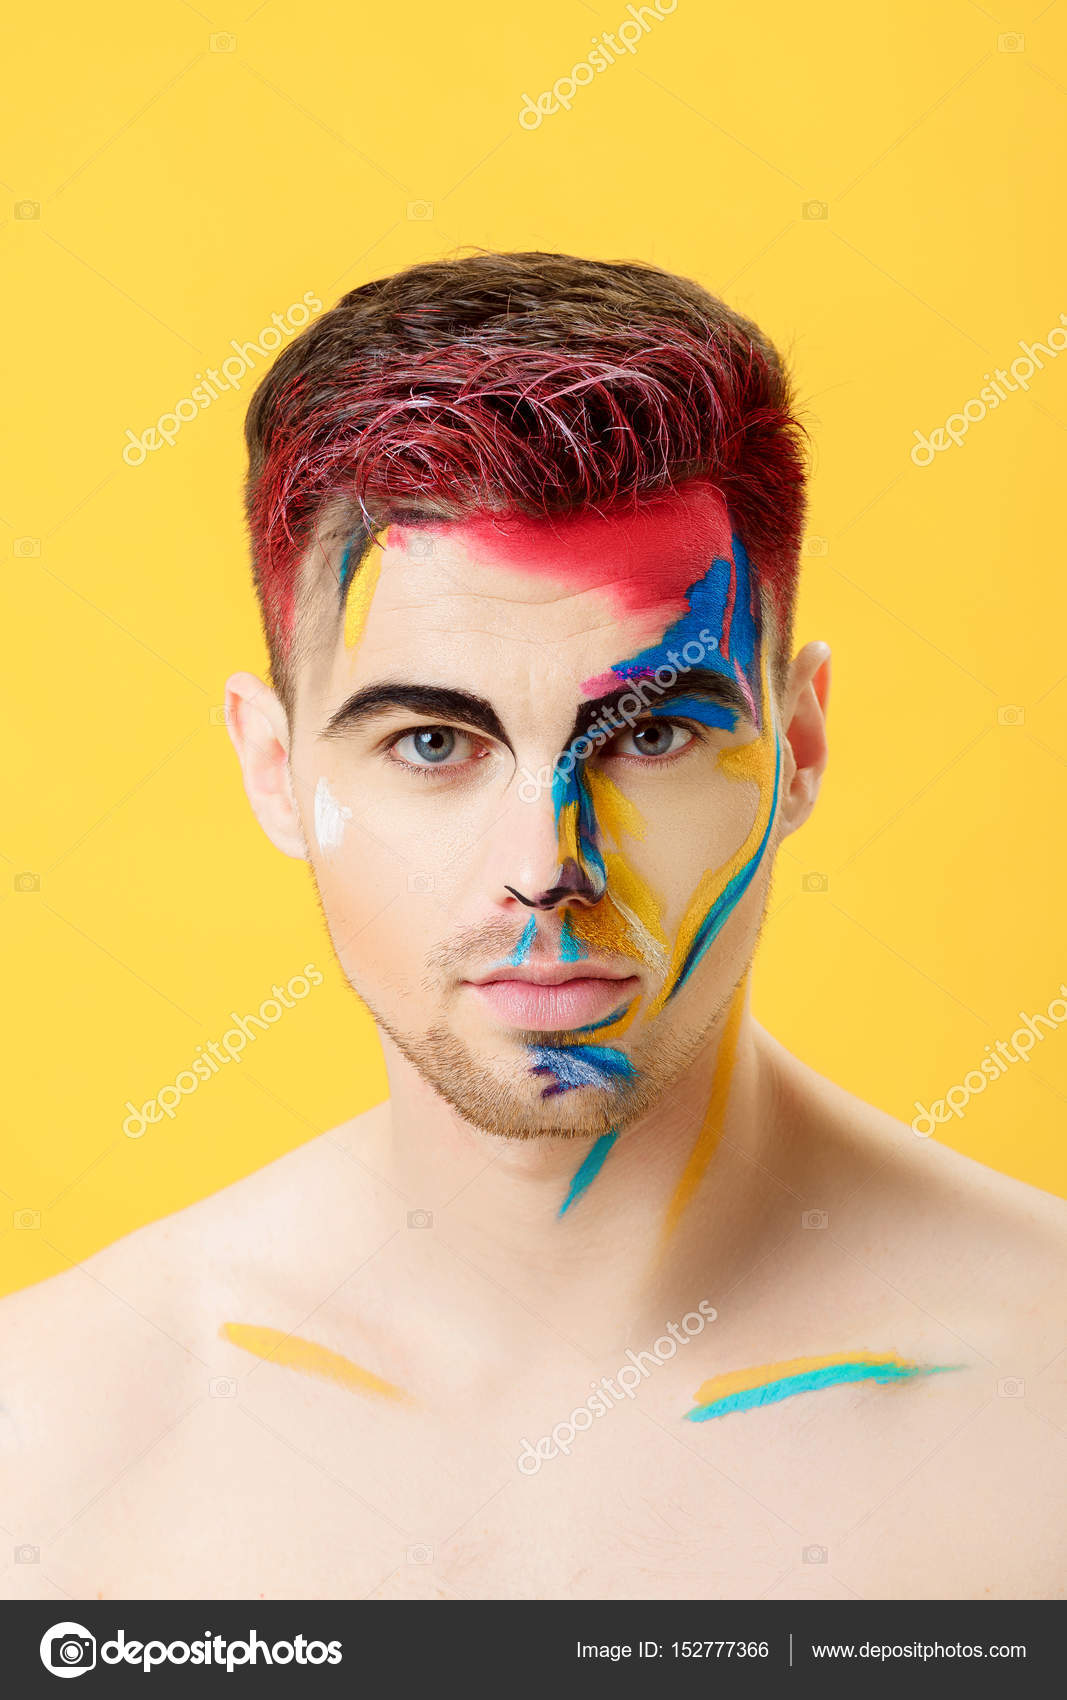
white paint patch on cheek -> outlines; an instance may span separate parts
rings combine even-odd
[[[352,818],[352,809],[339,803],[331,791],[327,781],[323,776],[317,783],[314,801],[314,824],[317,843],[324,854],[328,855],[339,849],[343,841],[346,822]]]

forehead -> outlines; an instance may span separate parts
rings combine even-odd
[[[730,521],[721,495],[706,482],[696,482],[626,509],[547,518],[479,515],[463,521],[415,526],[392,523],[371,547],[358,570],[352,593],[366,608],[359,625],[359,657],[368,666],[384,651],[424,651],[429,643],[504,644],[567,645],[580,640],[595,646],[598,662],[605,666],[659,635],[688,608],[687,591],[705,576],[713,560],[731,557]]]

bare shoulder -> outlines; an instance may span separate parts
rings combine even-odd
[[[90,1505],[181,1422],[184,1412],[203,1399],[220,1367],[219,1317],[254,1314],[274,1289],[291,1305],[298,1270],[321,1298],[321,1277],[358,1234],[359,1201],[377,1191],[372,1162],[362,1163],[361,1153],[373,1149],[378,1112],[373,1110],[197,1202],[131,1232],[61,1274],[0,1299],[0,1493],[19,1548],[56,1548]],[[0,1562],[0,1594],[50,1598],[53,1592],[44,1565],[15,1563],[9,1543]],[[378,1213],[373,1202],[366,1205],[366,1234],[372,1238]]]

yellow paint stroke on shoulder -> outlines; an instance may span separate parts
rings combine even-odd
[[[747,975],[737,986],[729,1005],[719,1044],[708,1103],[700,1129],[666,1211],[661,1232],[659,1251],[661,1256],[698,1189],[722,1135],[745,1004],[747,985]]]
[[[380,576],[383,556],[388,541],[388,527],[375,535],[372,546],[362,564],[356,569],[350,584],[345,608],[344,639],[346,648],[355,648],[362,637],[371,604]]]
[[[349,1391],[371,1395],[397,1402],[411,1402],[410,1396],[404,1390],[381,1378],[340,1354],[312,1341],[271,1327],[225,1322],[219,1327],[220,1336],[236,1346],[263,1360],[328,1380]]]
[[[715,1376],[704,1382],[693,1397],[697,1405],[705,1405],[786,1378],[806,1375],[841,1364],[890,1365],[900,1369],[915,1369],[919,1367],[914,1361],[903,1358],[892,1352],[872,1352],[864,1350],[854,1350],[825,1355],[808,1356],[752,1367]]]

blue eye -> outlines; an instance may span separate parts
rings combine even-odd
[[[610,746],[610,753],[630,757],[658,758],[678,754],[698,737],[691,729],[662,718],[644,722],[617,737]]]
[[[446,762],[455,750],[458,738],[464,736],[446,727],[425,727],[405,735],[392,746],[405,759],[421,764],[439,765]],[[409,756],[403,753],[403,745],[408,745],[412,752]]]

